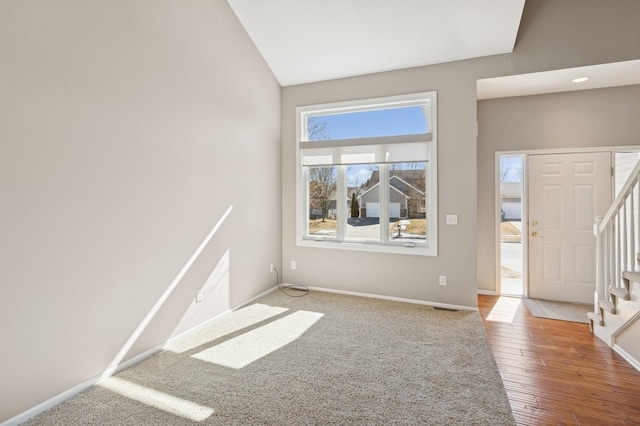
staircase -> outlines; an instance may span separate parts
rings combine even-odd
[[[638,220],[638,201],[640,197],[640,161],[631,173],[626,183],[604,217],[598,217],[594,226],[594,233],[597,239],[596,290],[594,294],[594,312],[588,314],[591,331],[598,337],[619,353],[637,369],[640,370],[640,300],[640,262],[638,250],[640,224]]]

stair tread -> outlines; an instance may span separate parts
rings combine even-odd
[[[599,305],[602,309],[611,313],[613,313],[614,307],[613,303],[608,301],[599,301],[598,303]]]
[[[622,277],[635,282],[640,282],[640,272],[636,272],[625,270],[626,271],[622,271]]]
[[[630,300],[630,296],[628,291],[626,288],[622,287],[609,287],[609,292],[619,298],[625,300]]]
[[[589,312],[588,311],[587,316],[589,320],[589,327],[591,332],[593,333],[594,331],[595,325],[604,326],[604,322],[602,317],[601,317],[600,313],[593,312]]]

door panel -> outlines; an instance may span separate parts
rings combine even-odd
[[[591,303],[595,289],[595,238],[592,231],[595,217],[604,215],[611,201],[611,153],[581,153],[572,154],[532,155],[528,157],[529,169],[529,295],[534,298]]]

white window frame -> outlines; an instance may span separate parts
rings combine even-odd
[[[377,98],[296,107],[296,241],[298,246],[320,248],[430,256],[438,256],[437,157],[437,96],[436,91]],[[426,217],[429,231],[425,243],[397,243],[388,240],[388,229],[380,234],[386,236],[379,242],[341,241],[342,232],[338,231],[338,238],[307,237],[305,232],[308,225],[308,199],[306,185],[306,176],[303,171],[301,146],[307,141],[306,117],[347,112],[355,112],[416,105],[427,105],[428,133],[420,135],[405,135],[339,140],[331,140],[331,142],[349,144],[367,144],[368,140],[378,143],[382,140],[391,144],[423,140],[427,147],[429,160],[426,169]],[[341,178],[345,173],[346,165],[337,165],[338,178],[337,197],[338,208],[347,201],[340,198],[344,193],[346,188],[341,188]],[[375,163],[380,165],[380,182],[385,182],[384,178],[388,179],[388,165]],[[381,208],[380,225],[382,229],[388,221],[388,213]],[[380,185],[380,200],[388,200],[388,190],[385,190],[386,185]]]

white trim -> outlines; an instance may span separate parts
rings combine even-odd
[[[332,139],[317,141],[300,141],[299,143],[300,149],[307,150],[342,147],[346,145],[351,146],[387,145],[414,143],[420,143],[431,142],[432,138],[432,133],[422,133],[420,134],[416,134],[392,136],[366,137],[364,138],[338,139]]]
[[[388,296],[340,290],[320,287],[307,286],[310,290],[322,292],[339,294],[362,297],[375,299],[379,299],[405,303],[437,307],[439,308],[460,310],[477,312],[479,311],[477,307],[466,306],[441,303],[414,299],[401,298]],[[298,284],[282,284],[285,285],[301,286]]]
[[[563,148],[545,149],[517,150],[496,151],[496,154],[505,155],[537,155],[552,154],[575,153],[609,152],[615,153],[616,152],[624,152],[640,150],[640,145],[624,145],[620,146],[612,146],[590,147]]]
[[[477,294],[481,295],[496,296],[499,294],[495,291],[486,290],[478,289],[477,292]]]
[[[99,380],[101,376],[97,376],[91,379],[90,379],[39,404],[1,423],[0,426],[15,426],[27,421],[32,418],[50,409],[81,392],[96,384]]]
[[[378,201],[379,205],[379,213],[378,217],[379,221],[379,242],[384,246],[389,243],[389,236],[390,216],[389,212],[391,205],[390,206],[391,201],[389,193],[389,169],[388,165],[379,165],[379,180],[378,184],[384,182],[384,185],[379,185],[379,197]],[[425,180],[426,178],[426,170],[425,172]]]
[[[528,170],[527,164],[528,158],[527,154],[522,152],[510,152],[496,151],[494,158],[494,220],[495,232],[494,236],[495,254],[495,291],[496,295],[502,295],[501,277],[502,273],[501,241],[500,239],[501,217],[499,213],[501,210],[501,205],[500,158],[504,156],[522,156],[522,175],[521,179],[522,189],[521,206],[522,240],[523,252],[522,265],[523,269],[522,274],[522,295],[517,296],[528,297],[528,192],[528,178],[527,174]]]
[[[50,409],[97,384],[103,380],[152,356],[164,350],[172,342],[205,326],[209,324],[213,321],[235,310],[239,309],[276,290],[279,287],[275,286],[253,297],[231,309],[226,310],[198,325],[193,327],[170,338],[165,342],[147,350],[117,365],[109,375],[105,377],[102,373],[87,380],[11,418],[1,423],[0,426],[16,426]]]
[[[614,338],[618,337],[623,332],[633,325],[636,321],[640,321],[640,311],[638,311],[613,333],[612,333],[611,337]]]
[[[418,93],[377,98],[345,101],[296,107],[296,246],[307,247],[365,251],[384,253],[438,256],[438,200],[437,139],[437,91]],[[429,232],[425,241],[400,243],[389,242],[387,232],[383,224],[388,223],[388,212],[381,207],[380,225],[380,241],[364,243],[346,241],[340,227],[345,225],[338,222],[337,237],[307,236],[307,230],[309,205],[306,174],[301,155],[303,150],[326,144],[330,146],[337,145],[335,140],[308,142],[306,133],[307,129],[306,117],[358,111],[376,110],[403,106],[424,106],[428,124],[426,136],[431,141],[427,143],[428,155],[427,168],[425,172],[426,185],[425,190],[427,223],[434,225],[429,227]],[[354,141],[358,144],[365,144],[369,141],[391,141],[397,138],[415,140],[422,135],[400,135],[391,137],[349,139],[344,142]],[[379,202],[389,203],[386,185],[380,185]],[[377,161],[380,171],[380,182],[384,182],[385,161]],[[341,182],[339,178],[338,183],[338,202],[345,197],[340,197]],[[339,170],[345,165],[332,165]]]
[[[529,219],[529,201],[528,154],[524,154],[523,157],[522,183],[523,181],[522,196],[522,233],[523,255],[523,297],[528,298],[529,296],[529,282],[528,278],[529,260],[529,225],[528,227]]]
[[[495,257],[494,261],[495,263],[495,268],[494,272],[495,276],[495,281],[494,286],[495,290],[495,294],[499,295],[501,292],[501,264],[502,260],[501,247],[501,216],[499,213],[501,208],[500,201],[500,162],[501,154],[496,151],[494,158],[494,207],[493,211],[494,223],[494,236],[493,234]]]
[[[232,308],[225,310],[209,319],[176,335],[171,337],[163,344],[161,349],[163,350],[170,346],[174,342],[179,339],[189,334],[209,325],[214,321],[227,314],[242,308],[250,304],[272,292],[276,290],[279,287],[275,286],[263,292]]]
[[[346,182],[346,176],[347,172],[345,167],[336,167],[337,176],[336,187],[336,228],[337,226],[336,238],[341,241],[344,241],[346,236],[346,230],[343,222],[346,222],[347,218],[341,221],[339,212],[347,212],[347,185],[340,185],[339,182]],[[304,220],[306,224],[309,219],[309,216],[305,214]],[[306,200],[307,205],[308,207],[308,200]]]
[[[304,239],[297,244],[298,247],[305,247],[338,250],[352,250],[380,253],[429,256],[437,256],[437,252],[432,248],[420,245],[425,243],[409,241],[405,243],[391,243],[383,244],[378,242],[356,241],[338,241],[327,238],[326,240],[320,239]]]
[[[614,344],[612,348],[616,353],[617,353],[637,370],[640,371],[640,360],[635,359],[635,358],[623,349],[623,348],[616,344]]]
[[[164,344],[160,344],[128,360],[117,365],[109,376],[104,377],[102,373],[87,380],[17,415],[0,424],[0,426],[14,426],[27,421],[32,418],[50,409],[97,384],[108,377],[134,365],[154,355],[163,349]]]
[[[315,116],[328,115],[335,114],[341,112],[376,110],[391,107],[401,107],[420,106],[425,105],[425,99],[430,99],[430,96],[436,92],[432,91],[375,98],[352,100],[302,106],[296,107],[297,111],[308,115],[313,112]],[[302,140],[303,133],[297,131],[298,140]],[[431,127],[428,131],[432,132]],[[298,130],[307,130],[302,128]]]
[[[529,233],[528,226],[528,159],[530,155],[563,154],[609,152],[612,157],[612,166],[615,167],[615,153],[620,152],[635,152],[640,151],[640,145],[619,145],[614,146],[563,148],[524,150],[517,150],[495,151],[494,177],[495,193],[494,209],[496,232],[494,239],[496,257],[495,259],[496,291],[499,295],[501,291],[500,285],[501,265],[501,254],[498,230],[500,225],[497,213],[500,208],[500,199],[499,194],[500,190],[499,179],[499,159],[501,156],[520,155],[524,156],[523,167],[523,192],[522,196],[523,210],[522,224],[523,228],[522,232],[523,238],[523,268],[524,290],[524,297],[529,297],[528,272],[528,237]],[[612,179],[612,202],[615,194],[614,179]]]

